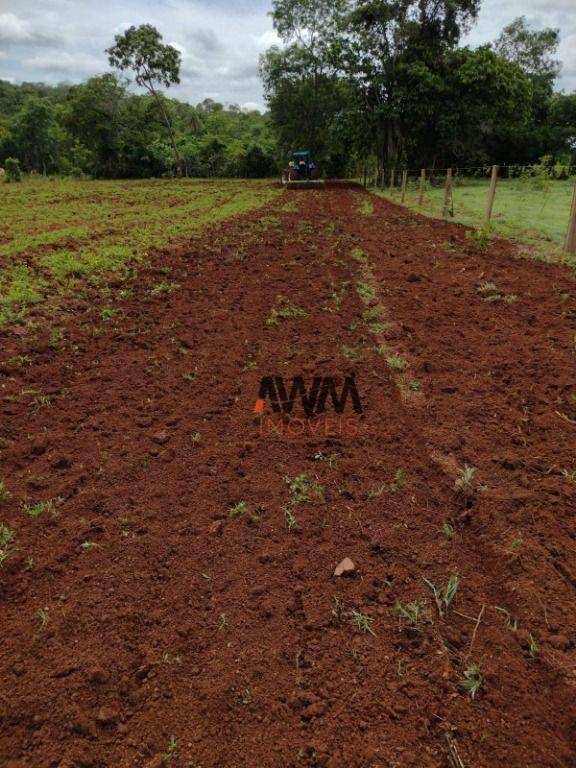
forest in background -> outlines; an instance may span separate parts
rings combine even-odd
[[[104,178],[142,178],[174,175],[174,158],[170,140],[153,96],[131,93],[127,79],[109,73],[93,77],[79,85],[12,84],[0,80],[0,166],[7,157],[17,157],[23,170],[41,173]],[[195,106],[173,99],[164,99],[176,136],[182,161],[184,175],[194,177],[238,177],[259,178],[276,174],[277,144],[269,116],[256,111],[245,111],[234,105],[226,106],[208,99]]]
[[[165,90],[180,80],[180,54],[150,25],[132,28],[115,38],[115,45],[106,52],[116,71],[96,76],[79,85],[12,84],[0,79],[0,165],[15,157],[23,171],[103,178],[136,178],[181,175],[196,177],[265,177],[277,174],[293,149],[310,149],[327,177],[349,176],[365,164],[382,168],[472,166],[488,164],[537,163],[544,155],[548,164],[567,170],[576,163],[576,93],[557,92],[559,30],[531,28],[522,16],[506,27],[494,42],[474,49],[460,44],[478,15],[481,0],[273,0],[272,19],[283,46],[272,46],[260,60],[260,69],[268,111],[264,114],[206,100],[194,106],[166,96]]]

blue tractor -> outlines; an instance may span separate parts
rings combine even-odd
[[[292,158],[287,166],[282,172],[282,183],[289,187],[306,186],[323,186],[324,182],[320,178],[320,171],[313,159],[310,150],[292,152]]]

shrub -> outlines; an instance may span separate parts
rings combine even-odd
[[[5,180],[8,182],[20,182],[22,177],[21,173],[20,162],[17,158],[10,157],[5,160]]]

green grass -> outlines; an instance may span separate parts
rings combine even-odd
[[[519,241],[535,249],[538,255],[557,255],[563,247],[566,235],[574,186],[574,181],[550,181],[540,185],[532,180],[500,179],[497,188],[491,226],[493,232]],[[489,184],[488,178],[456,182],[453,192],[453,217],[448,216],[449,220],[476,227],[483,227]],[[442,217],[444,191],[439,180],[439,186],[427,186],[423,209],[418,208],[418,186],[414,181],[409,184],[406,196],[406,206],[435,217]],[[375,193],[400,203],[400,191],[379,190]]]
[[[152,262],[154,250],[183,242],[194,235],[203,227],[261,207],[282,192],[266,182],[177,180],[97,181],[33,178],[18,184],[0,184],[0,326],[21,321],[31,306],[87,285],[99,285],[112,275],[115,279],[126,276],[141,264]]]

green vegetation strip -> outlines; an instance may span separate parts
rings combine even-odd
[[[183,241],[203,227],[261,207],[281,193],[268,183],[254,182],[220,181],[216,184],[189,180],[113,181],[78,181],[67,179],[51,180],[39,178],[17,185],[0,185],[0,206],[3,212],[0,228],[0,326],[23,318],[29,306],[53,297],[60,292],[88,283],[93,284],[113,273],[121,273],[146,259],[152,249],[164,247]]]
[[[497,234],[514,239],[534,249],[537,255],[558,254],[562,249],[566,235],[574,186],[574,181],[541,181],[537,179],[519,180],[500,179],[498,183],[491,225],[491,229]],[[453,191],[452,210],[454,216],[448,215],[447,219],[475,227],[483,227],[489,186],[488,179],[457,181]],[[407,207],[433,217],[442,217],[444,193],[441,179],[437,179],[435,187],[427,184],[423,208],[418,207],[418,181],[409,181],[405,202]],[[401,198],[400,190],[377,190],[377,194],[399,204]]]

